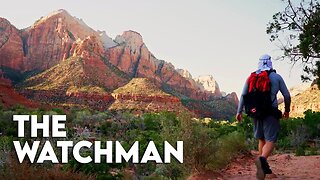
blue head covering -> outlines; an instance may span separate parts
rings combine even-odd
[[[267,54],[263,55],[259,58],[258,68],[257,72],[259,72],[273,69],[272,61],[271,60],[271,56]]]

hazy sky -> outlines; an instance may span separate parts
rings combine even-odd
[[[192,1],[180,0],[99,0],[29,0],[25,1],[11,0],[1,1],[0,16],[8,19],[12,24],[21,29],[30,26],[39,18],[59,9],[65,9],[72,15],[82,19],[92,28],[98,30],[105,30],[112,38],[126,30],[133,30],[139,32],[143,37],[145,43],[149,49],[158,59],[162,59],[172,63],[177,68],[187,69],[194,76],[211,74],[217,80],[221,90],[228,92],[235,91],[239,95],[245,80],[250,73],[256,69],[259,57],[263,54],[267,53],[274,57],[281,53],[276,45],[270,42],[265,32],[267,23],[271,20],[273,14],[284,9],[284,4],[279,0],[196,0]],[[300,83],[301,67],[297,66],[291,72],[291,65],[287,62],[274,61],[274,67],[283,77],[289,87]]]

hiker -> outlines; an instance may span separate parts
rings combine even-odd
[[[271,56],[267,55],[264,55],[259,58],[258,70],[252,73],[246,82],[241,96],[237,112],[236,118],[240,123],[242,120],[242,113],[244,108],[247,115],[253,118],[254,126],[254,135],[259,141],[258,150],[259,148],[259,157],[255,161],[257,168],[257,179],[264,179],[266,174],[272,174],[272,171],[269,166],[267,159],[273,151],[278,135],[280,128],[280,118],[288,119],[290,110],[291,98],[290,94],[282,77],[274,70],[272,65]],[[277,94],[280,90],[284,98],[285,110],[283,114],[278,108]]]

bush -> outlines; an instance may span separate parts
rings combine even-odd
[[[310,138],[320,138],[320,112],[312,112],[311,110],[307,110],[304,114],[305,114],[305,118],[304,122],[307,127],[308,127],[309,135],[310,133]]]
[[[94,179],[94,176],[85,174],[80,172],[76,172],[69,170],[63,170],[60,165],[55,165],[51,168],[46,168],[45,166],[41,165],[32,165],[24,161],[21,165],[18,161],[14,153],[11,153],[8,157],[7,161],[4,166],[5,167],[0,168],[0,179],[32,179],[36,180],[47,179],[57,180],[64,179],[70,179],[89,180]]]
[[[63,169],[67,171],[70,171],[78,173],[83,173],[89,175],[95,176],[96,179],[121,179],[122,175],[121,173],[112,174],[111,171],[113,168],[120,169],[125,166],[123,165],[125,164],[111,164],[103,163],[104,161],[105,163],[105,157],[101,158],[101,160],[102,163],[96,163],[92,162],[86,164],[82,164],[78,162],[73,158],[65,165]],[[83,152],[83,156],[91,155],[92,158],[92,153],[90,152]]]
[[[215,162],[210,163],[211,167],[215,169],[220,169],[226,166],[230,161],[233,158],[240,152],[246,150],[247,146],[246,144],[244,135],[239,132],[235,131],[225,135],[218,139],[218,146],[219,144],[218,150],[216,154]]]
[[[198,121],[194,120],[188,115],[182,115],[178,117],[180,125],[167,127],[164,129],[175,129],[175,131],[171,133],[164,134],[164,139],[170,139],[173,143],[181,139],[184,143],[184,164],[180,164],[180,167],[175,166],[175,170],[185,172],[178,175],[182,176],[186,175],[186,172],[191,172],[196,169],[197,171],[212,170],[217,170],[224,167],[233,157],[241,151],[246,149],[246,145],[245,138],[242,132],[236,131],[237,127],[236,126],[226,122],[211,122],[207,124],[203,123],[203,119]],[[166,170],[170,172],[173,167],[169,167],[167,166]]]
[[[303,118],[290,118],[287,120],[282,120],[280,121],[281,127],[281,131],[280,129],[278,144],[279,148],[283,150],[292,149],[299,153],[296,154],[303,154],[301,148],[307,145],[308,140],[319,139],[320,139],[320,112],[313,112],[309,110],[305,112],[305,117]]]

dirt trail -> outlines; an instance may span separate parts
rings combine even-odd
[[[306,179],[316,179],[320,180],[320,156],[295,156],[292,154],[275,154],[268,159],[271,169],[273,170],[274,174],[266,176],[266,179],[276,179],[274,180],[283,179],[295,180]],[[217,179],[240,180],[256,180],[255,176],[256,168],[254,162],[257,152],[252,152],[249,154],[243,155],[236,159],[231,163],[224,170],[219,173],[206,172],[206,173],[191,176],[189,179],[192,180],[202,180]]]

